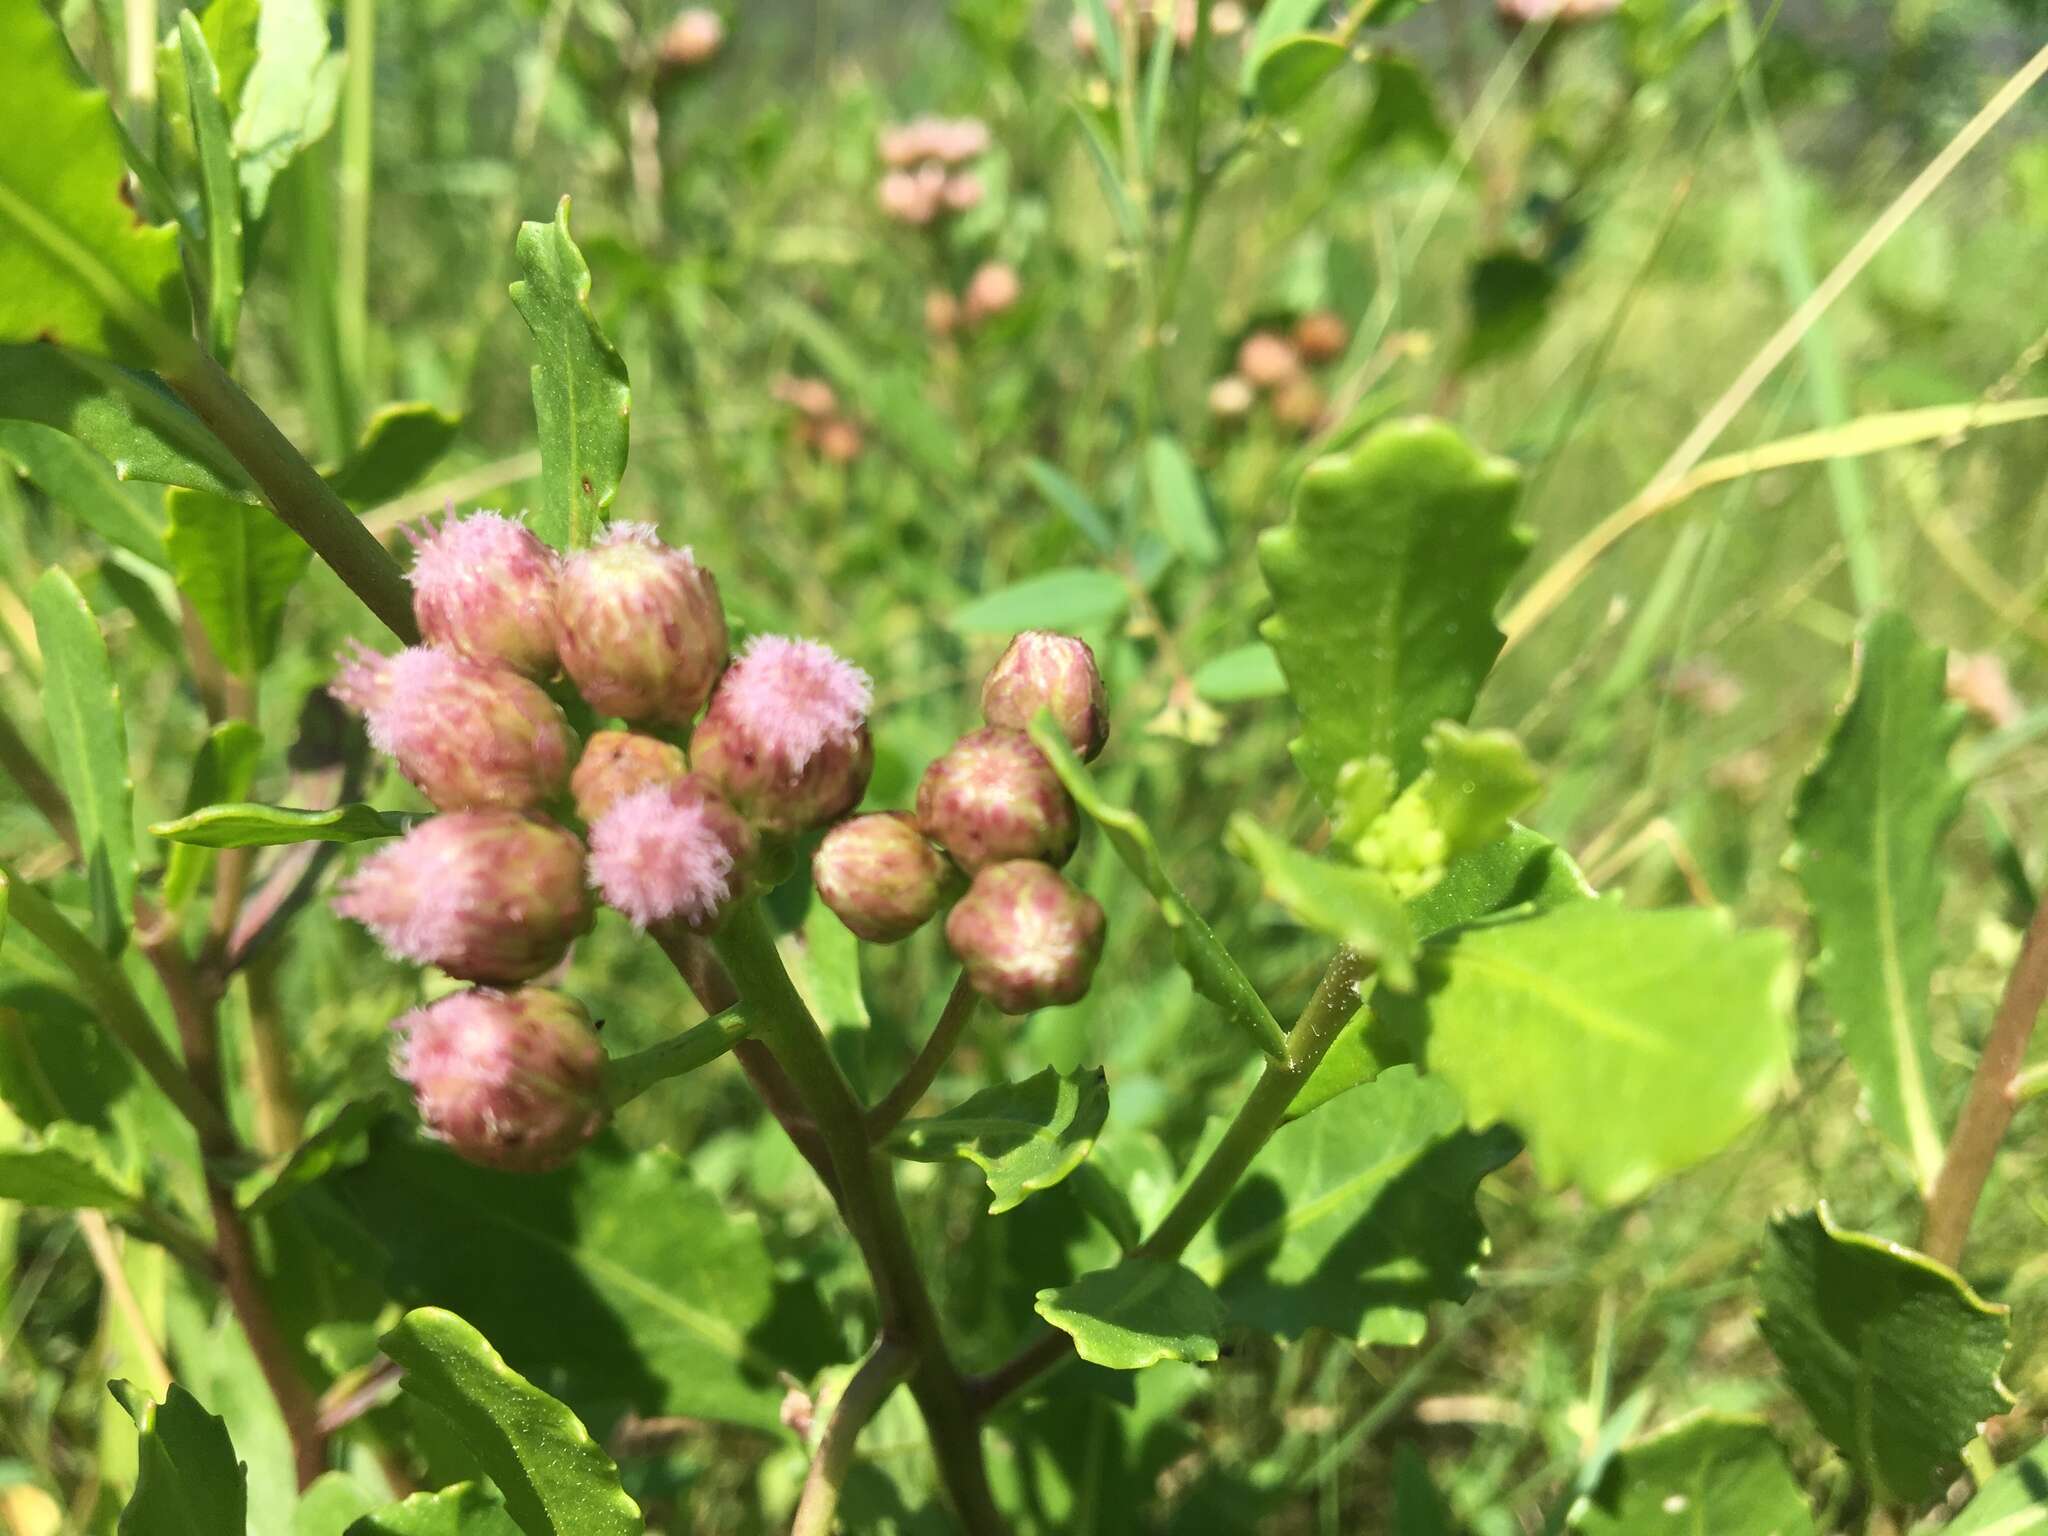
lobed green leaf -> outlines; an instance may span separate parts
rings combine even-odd
[[[1035,1307],[1041,1318],[1072,1337],[1076,1351],[1084,1361],[1116,1370],[1140,1370],[1166,1360],[1208,1362],[1218,1359],[1224,1308],[1210,1287],[1187,1267],[1167,1260],[1134,1256],[1109,1269],[1091,1272],[1064,1286],[1039,1291]]]
[[[95,1132],[79,1124],[56,1122],[35,1131],[17,1125],[9,1133],[3,1128],[10,1117],[0,1110],[0,1199],[58,1209],[128,1210],[138,1204],[143,1195],[132,1179],[118,1170],[108,1149]]]
[[[134,1419],[139,1433],[138,1468],[133,1495],[120,1517],[119,1536],[222,1536],[246,1530],[247,1479],[223,1420],[207,1412],[190,1393],[174,1382],[161,1405],[125,1382],[115,1382],[110,1389]]]
[[[1014,1208],[1029,1195],[1057,1184],[1075,1171],[1087,1157],[1106,1120],[1109,1104],[1105,1075],[1099,1067],[1062,1074],[1049,1067],[1027,1079],[982,1090],[954,1108],[935,1116],[905,1120],[891,1133],[887,1146],[897,1155],[922,1162],[962,1158],[983,1171],[993,1198],[989,1214],[1001,1214]]]
[[[1264,894],[1304,926],[1329,935],[1375,962],[1377,971],[1389,985],[1405,990],[1414,983],[1414,935],[1399,895],[1383,876],[1372,870],[1323,859],[1296,849],[1263,828],[1248,813],[1238,812],[1230,820],[1227,840],[1231,848],[1259,873]]]
[[[425,401],[389,403],[374,413],[364,427],[360,443],[325,477],[335,493],[355,507],[376,507],[413,487],[450,447],[460,427],[460,419]]]
[[[346,1536],[521,1536],[520,1530],[499,1500],[474,1483],[463,1483],[437,1492],[414,1494],[401,1503],[364,1517],[348,1527]]]
[[[1566,1529],[1592,1536],[1693,1536],[1706,1531],[1718,1536],[1814,1536],[1816,1528],[1810,1508],[1775,1435],[1763,1419],[1701,1412],[1623,1447],[1608,1463],[1595,1488],[1568,1514]]]

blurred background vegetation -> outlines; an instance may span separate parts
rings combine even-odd
[[[1163,123],[1158,180],[1137,179],[1098,110],[1121,90],[1074,47],[1068,5],[1027,0],[732,0],[724,50],[699,68],[660,67],[667,6],[623,0],[345,0],[335,6],[335,128],[280,181],[242,335],[250,392],[323,461],[338,458],[386,401],[423,398],[462,418],[458,439],[424,486],[373,515],[382,532],[447,506],[525,507],[535,471],[526,333],[505,297],[518,221],[548,218],[563,193],[634,389],[632,470],[615,510],[696,546],[743,625],[825,637],[878,679],[876,805],[905,805],[921,767],[973,721],[976,682],[1019,616],[1054,607],[1104,654],[1116,713],[1104,783],[1151,818],[1172,867],[1284,1014],[1306,995],[1321,957],[1220,849],[1233,810],[1306,836],[1317,817],[1284,752],[1292,724],[1249,646],[1265,602],[1251,551],[1307,456],[1396,413],[1438,411],[1528,470],[1533,576],[1638,490],[1815,282],[2048,33],[2041,1],[1633,0],[1601,23],[1516,33],[1477,0],[1438,0],[1370,38],[1373,51],[1277,123],[1239,111],[1240,38],[1216,38],[1198,158],[1215,183],[1181,259],[1185,91]],[[1501,664],[1478,720],[1522,731],[1550,776],[1532,822],[1636,903],[1723,903],[1749,922],[1799,921],[1783,855],[1789,797],[1846,686],[1856,614],[1877,591],[1964,654],[1972,809],[1954,835],[1936,1023],[1953,1108],[2039,877],[2048,752],[2048,431],[2025,425],[1732,481],[1659,516],[1600,561]],[[1392,1491],[1428,1475],[1459,1527],[1489,1536],[1546,1528],[1591,1449],[1700,1405],[1786,1410],[1750,1320],[1746,1276],[1768,1211],[1827,1189],[1846,1224],[1908,1236],[1910,1187],[1876,1160],[1826,1024],[1810,1015],[1793,1095],[1720,1159],[1616,1213],[1540,1191],[1518,1163],[1481,1189],[1494,1252],[1472,1304],[1443,1314],[1417,1349],[1246,1342],[1215,1368],[1146,1372],[1130,1409],[1089,1397],[1064,1410],[1062,1475],[1034,1494],[1052,1530],[1128,1531],[1141,1496],[1173,1530],[1327,1533],[1392,1529]],[[2037,92],[1934,195],[1728,429],[1724,449],[1912,407],[2048,394],[2048,95]],[[979,1030],[948,1084],[1100,1059],[1117,1089],[1103,1156],[1145,1178],[1243,1085],[1247,1053],[1169,964],[1165,932],[1117,861],[1091,839],[1076,867],[1113,920],[1103,978],[1085,1004]],[[103,1381],[120,1369],[121,1334],[72,1221],[0,1207],[0,1479],[49,1490],[77,1529],[111,1529],[101,1491],[131,1477]],[[205,716],[177,666],[178,624],[139,563],[87,540],[28,484],[0,475],[0,707],[33,721],[37,659],[21,600],[40,569],[62,562],[86,585],[122,668],[143,821],[174,814]],[[847,1358],[859,1275],[809,1174],[723,1068],[633,1105],[627,1137],[667,1143],[823,1284],[833,1317],[791,1321],[787,1357],[812,1366]],[[1039,1273],[1087,1229],[1064,1188],[989,1224],[970,1169],[905,1170],[969,1365],[994,1362],[1021,1336]],[[309,911],[273,978],[306,1101],[385,1091],[385,1025],[421,983],[323,910]],[[802,1472],[794,1448],[762,1434],[683,1424],[622,1445],[629,1485],[667,1531],[751,1533]],[[2040,1109],[2024,1110],[1980,1227],[1982,1280],[2017,1307],[2012,1436],[2032,1438],[2048,1377]],[[877,205],[879,131],[925,112],[981,117],[992,131],[979,206],[930,228],[891,222]],[[1352,333],[1303,431],[1264,398],[1240,421],[1212,414],[1209,396],[1248,333],[1324,309]],[[946,982],[937,936],[866,955],[866,1022],[841,1002],[842,1044],[872,1091],[901,1067]],[[577,981],[620,1052],[694,1017],[674,979],[607,916],[577,957]],[[297,593],[259,711],[277,741],[365,617],[323,567]],[[232,1345],[219,1344],[215,1397],[259,1483],[288,1474]],[[933,335],[926,302],[994,260],[1015,268],[1018,303],[977,327]],[[1145,448],[1156,435],[1178,441],[1202,476],[1201,531],[1160,519]],[[87,64],[123,96],[120,0],[71,0],[64,19]],[[62,1019],[55,976],[18,964],[0,983],[8,1018]],[[48,834],[15,800],[0,800],[0,854],[33,870]],[[866,1529],[934,1530],[910,1485],[864,1504]],[[843,429],[831,445],[791,402],[790,379],[828,380]],[[211,1326],[171,1298],[168,1327],[182,1350]],[[1839,1476],[1803,1438],[1800,1469],[1824,1496]],[[416,805],[394,774],[370,798]],[[889,1420],[869,1438],[891,1472]]]

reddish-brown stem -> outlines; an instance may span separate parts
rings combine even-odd
[[[1960,1265],[1972,1220],[1984,1186],[2017,1107],[2017,1082],[2038,1016],[2048,996],[2048,901],[2041,903],[2031,919],[1937,1177],[1927,1197],[1920,1247],[1930,1256],[1954,1268]]]

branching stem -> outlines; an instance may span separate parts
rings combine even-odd
[[[850,1471],[858,1437],[876,1411],[908,1373],[914,1361],[910,1349],[885,1333],[881,1336],[846,1385],[826,1427],[807,1476],[790,1536],[830,1536],[841,1490]]]
[[[868,1133],[872,1141],[880,1142],[899,1124],[928,1092],[946,1061],[950,1058],[977,1011],[980,1000],[964,974],[957,979],[929,1038],[900,1080],[867,1115]]]

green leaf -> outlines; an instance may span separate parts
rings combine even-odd
[[[290,1536],[343,1536],[361,1518],[374,1512],[377,1503],[354,1478],[343,1472],[329,1472],[323,1474],[307,1487],[293,1510]]]
[[[2006,1347],[2007,1309],[1983,1302],[1953,1270],[1898,1244],[1836,1227],[1824,1204],[1811,1212],[1783,1214],[1771,1223],[1758,1272],[1759,1330],[1783,1367],[1787,1381],[1827,1437],[1841,1450],[1881,1504],[1921,1504],[1929,1498],[1985,1420],[2007,1411],[2012,1401],[1996,1375]]]
[[[1885,1138],[1907,1154],[1921,1189],[1930,1188],[1941,1161],[1944,1141],[1931,1101],[1936,1064],[1930,1036],[1929,995],[1936,954],[1937,920],[1944,877],[1940,851],[1961,804],[1964,784],[1948,770],[1948,753],[1962,722],[1962,710],[1945,700],[1946,653],[1921,642],[1904,615],[1881,612],[1864,629],[1851,693],[1819,761],[1800,786],[1794,809],[1792,862],[1811,908],[1819,946],[1812,972],[1841,1029],[1844,1049],[1859,1076],[1871,1121]]]
[[[1431,1478],[1427,1462],[1411,1441],[1403,1441],[1395,1447],[1393,1471],[1393,1536],[1455,1536],[1450,1514]]]
[[[1089,1363],[1117,1370],[1141,1370],[1166,1360],[1209,1362],[1219,1358],[1224,1309],[1214,1292],[1192,1271],[1178,1263],[1152,1258],[1129,1258],[1110,1269],[1091,1272],[1066,1285],[1038,1292],[1035,1309],[1048,1323],[1073,1337],[1076,1354]]]
[[[257,32],[255,60],[248,73],[234,127],[233,141],[248,222],[261,221],[276,177],[310,145],[322,139],[334,122],[344,70],[341,56],[332,52],[327,12],[322,0],[263,0]]]
[[[1072,566],[1044,573],[974,599],[954,612],[949,621],[952,628],[963,633],[1010,634],[1030,627],[1068,631],[1092,628],[1113,622],[1126,610],[1131,596],[1124,580],[1107,571]]]
[[[1318,460],[1302,477],[1289,522],[1261,536],[1258,554],[1276,605],[1261,631],[1277,654],[1304,724],[1294,749],[1302,769],[1327,804],[1334,803],[1338,772],[1353,759],[1386,758],[1403,784],[1424,766],[1424,739],[1437,720],[1464,720],[1503,641],[1492,612],[1527,549],[1527,537],[1509,521],[1521,478],[1507,461],[1481,457],[1453,427],[1419,419],[1380,427],[1350,454]]]
[[[284,1157],[242,1180],[236,1188],[237,1201],[247,1216],[258,1216],[283,1204],[293,1193],[314,1183],[338,1169],[352,1166],[368,1155],[370,1129],[386,1113],[384,1105],[373,1098],[337,1102],[330,1100],[315,1110],[312,1127],[303,1140]]]
[[[163,840],[213,849],[268,846],[313,841],[348,843],[402,835],[413,818],[357,803],[317,810],[248,803],[224,803],[204,807],[175,820],[151,825],[149,834]]]
[[[1283,40],[1306,30],[1324,10],[1325,0],[1269,0],[1259,14],[1256,25],[1247,43],[1240,75],[1240,94],[1249,97],[1255,94],[1259,68],[1266,55]]]
[[[1301,105],[1346,61],[1348,49],[1332,37],[1308,33],[1299,33],[1279,39],[1257,57],[1251,94],[1262,111],[1270,116],[1285,116]]]
[[[1943,1536],[2021,1536],[2025,1533],[2048,1530],[2048,1442],[2041,1442],[2019,1460],[2000,1469],[1952,1521],[1941,1528]]]
[[[621,1385],[631,1383],[631,1406],[643,1415],[685,1415],[780,1432],[778,1370],[805,1366],[799,1288],[776,1286],[772,1262],[754,1217],[725,1209],[666,1149],[635,1154],[602,1137],[565,1170],[541,1175],[502,1175],[474,1167],[386,1122],[372,1133],[368,1158],[328,1177],[317,1188],[335,1194],[389,1257],[388,1290],[408,1303],[442,1305],[473,1318],[521,1372],[546,1383],[602,1434],[625,1406]]]
[[[1468,329],[1459,355],[1459,368],[1466,369],[1519,352],[1533,342],[1547,318],[1558,280],[1545,264],[1511,250],[1491,253],[1475,262],[1467,278]]]
[[[1443,720],[1432,729],[1424,744],[1429,766],[1388,806],[1385,799],[1394,774],[1384,758],[1346,765],[1339,777],[1335,835],[1366,869],[1380,873],[1403,899],[1413,899],[1441,879],[1448,861],[1475,852],[1498,840],[1507,830],[1512,816],[1538,799],[1542,783],[1519,740],[1506,731],[1473,731]]]
[[[1072,104],[1073,115],[1081,130],[1083,143],[1123,243],[1128,246],[1136,244],[1142,235],[1141,225],[1113,153],[1093,112],[1081,102]]]
[[[1413,1345],[1422,1339],[1432,1303],[1462,1301],[1470,1295],[1486,1238],[1473,1204],[1478,1182],[1516,1154],[1517,1142],[1498,1129],[1479,1135],[1466,1130],[1458,1098],[1445,1084],[1399,1065],[1275,1133],[1187,1257],[1188,1265],[1218,1290],[1234,1319],[1290,1339],[1318,1326],[1365,1344]]]
[[[1426,73],[1408,56],[1383,50],[1376,50],[1369,63],[1375,89],[1372,103],[1344,157],[1347,162],[1370,160],[1399,153],[1411,154],[1433,164],[1447,158],[1453,139],[1438,109],[1435,94]]]
[[[1565,1528],[1591,1536],[1754,1536],[1812,1536],[1816,1529],[1806,1498],[1788,1466],[1776,1436],[1761,1418],[1702,1412],[1625,1446],[1611,1459],[1594,1490],[1572,1510]]]
[[[1117,540],[1105,517],[1078,485],[1056,468],[1042,459],[1034,457],[1026,460],[1022,470],[1043,498],[1064,514],[1101,553],[1113,554],[1117,546]]]
[[[287,599],[310,565],[311,548],[267,509],[199,492],[177,489],[166,492],[167,527],[163,539],[173,578],[193,609],[224,666],[244,679],[256,678],[274,655]]]
[[[1273,650],[1262,642],[1254,642],[1216,656],[1196,669],[1190,680],[1197,694],[1211,703],[1227,703],[1259,700],[1284,696],[1287,690],[1286,681]]]
[[[339,466],[326,474],[329,485],[342,499],[357,507],[376,507],[413,487],[450,447],[459,429],[461,420],[424,401],[390,403],[377,411],[365,426],[360,443]]]
[[[261,733],[246,722],[229,719],[214,726],[197,755],[184,804],[186,816],[220,802],[239,802],[251,789],[262,744]],[[213,860],[210,851],[182,841],[169,850],[162,889],[162,905],[171,912],[178,912],[197,890]],[[161,836],[152,828],[152,836]]]
[[[642,1536],[644,1526],[638,1508],[620,1487],[616,1466],[566,1407],[513,1371],[478,1331],[449,1311],[426,1307],[408,1313],[380,1342],[384,1353],[404,1370],[403,1391],[441,1411],[498,1488],[515,1523],[526,1536]]]
[[[1457,1091],[1473,1126],[1505,1121],[1525,1136],[1539,1177],[1552,1186],[1575,1182],[1590,1198],[1607,1205],[1632,1198],[1658,1179],[1718,1152],[1763,1110],[1787,1080],[1792,976],[1786,937],[1777,931],[1736,932],[1723,913],[1701,910],[1633,911],[1609,902],[1571,902],[1526,920],[1461,929],[1424,947],[1414,994],[1376,993],[1374,1008],[1409,1043],[1430,1071]]]
[[[473,1483],[463,1483],[434,1493],[417,1493],[401,1503],[365,1517],[349,1527],[345,1536],[522,1536],[518,1527],[498,1500]]]
[[[987,1088],[940,1115],[904,1120],[888,1138],[890,1151],[918,1162],[962,1158],[983,1171],[992,1196],[991,1215],[1012,1210],[1031,1194],[1051,1187],[1075,1172],[1091,1151],[1109,1112],[1106,1077],[1100,1068],[1085,1068],[1063,1075],[1049,1067],[1026,1080]]]
[[[531,376],[542,458],[542,505],[532,521],[536,534],[555,547],[577,549],[592,542],[616,494],[627,463],[631,394],[625,362],[603,333],[589,304],[591,273],[569,230],[570,199],[563,197],[553,223],[523,223],[515,246],[522,277],[511,285],[511,297],[533,336],[537,357]]]
[[[202,34],[219,76],[221,97],[231,122],[239,113],[244,91],[256,61],[262,0],[209,0],[200,19]]]
[[[120,139],[104,92],[81,83],[58,27],[40,4],[14,3],[0,10],[0,343],[52,342],[117,361],[151,368],[190,356],[190,314],[174,227],[142,223],[121,197],[127,176]]]
[[[1157,434],[1146,447],[1145,466],[1151,501],[1168,545],[1178,554],[1202,566],[1212,566],[1222,557],[1223,546],[1213,522],[1198,472],[1182,447],[1170,437]]]
[[[1100,826],[1119,856],[1153,898],[1169,930],[1176,957],[1200,993],[1223,1008],[1231,1023],[1249,1034],[1264,1053],[1277,1059],[1285,1056],[1286,1038],[1264,1001],[1198,911],[1191,906],[1166,871],[1150,828],[1134,811],[1111,805],[1101,794],[1092,777],[1059,730],[1049,719],[1033,720],[1028,732],[1078,806]]]
[[[39,423],[75,438],[109,462],[117,479],[166,483],[251,499],[242,470],[193,414],[150,376],[48,345],[0,346],[0,418]],[[160,549],[147,558],[161,560]]]
[[[65,571],[53,567],[38,581],[29,598],[37,639],[47,664],[42,698],[59,780],[67,788],[86,867],[97,943],[111,954],[122,946],[132,912],[136,882],[133,836],[133,786],[129,774],[125,720],[104,640],[84,599]]]
[[[1391,985],[1404,990],[1413,984],[1414,935],[1399,896],[1384,877],[1372,870],[1322,859],[1296,849],[1266,830],[1246,812],[1232,815],[1226,840],[1231,849],[1258,872],[1264,894],[1305,927],[1329,935],[1375,961],[1380,975]]]
[[[37,1132],[18,1127],[10,1134],[0,1131],[0,1199],[59,1209],[127,1210],[139,1202],[142,1191],[114,1167],[107,1148],[93,1131],[81,1125],[58,1121]],[[0,1111],[0,1124],[10,1118]]]
[[[102,456],[53,428],[22,420],[0,420],[0,456],[9,460],[63,512],[111,544],[159,567],[165,562],[161,521],[145,511]]]
[[[223,83],[198,19],[188,10],[179,12],[178,33],[200,169],[207,269],[207,333],[211,355],[225,367],[232,357],[243,298],[243,237],[241,192],[230,136],[229,108],[223,97]]]
[[[1105,76],[1111,80],[1121,79],[1122,70],[1121,33],[1105,4],[1105,0],[1077,0],[1076,11],[1088,22],[1095,44],[1096,53]]]
[[[127,1383],[113,1383],[113,1392],[136,1422],[139,1433],[138,1473],[132,1498],[121,1516],[119,1536],[235,1536],[246,1529],[246,1475],[222,1420],[206,1411],[184,1388],[173,1383],[162,1405]]]

